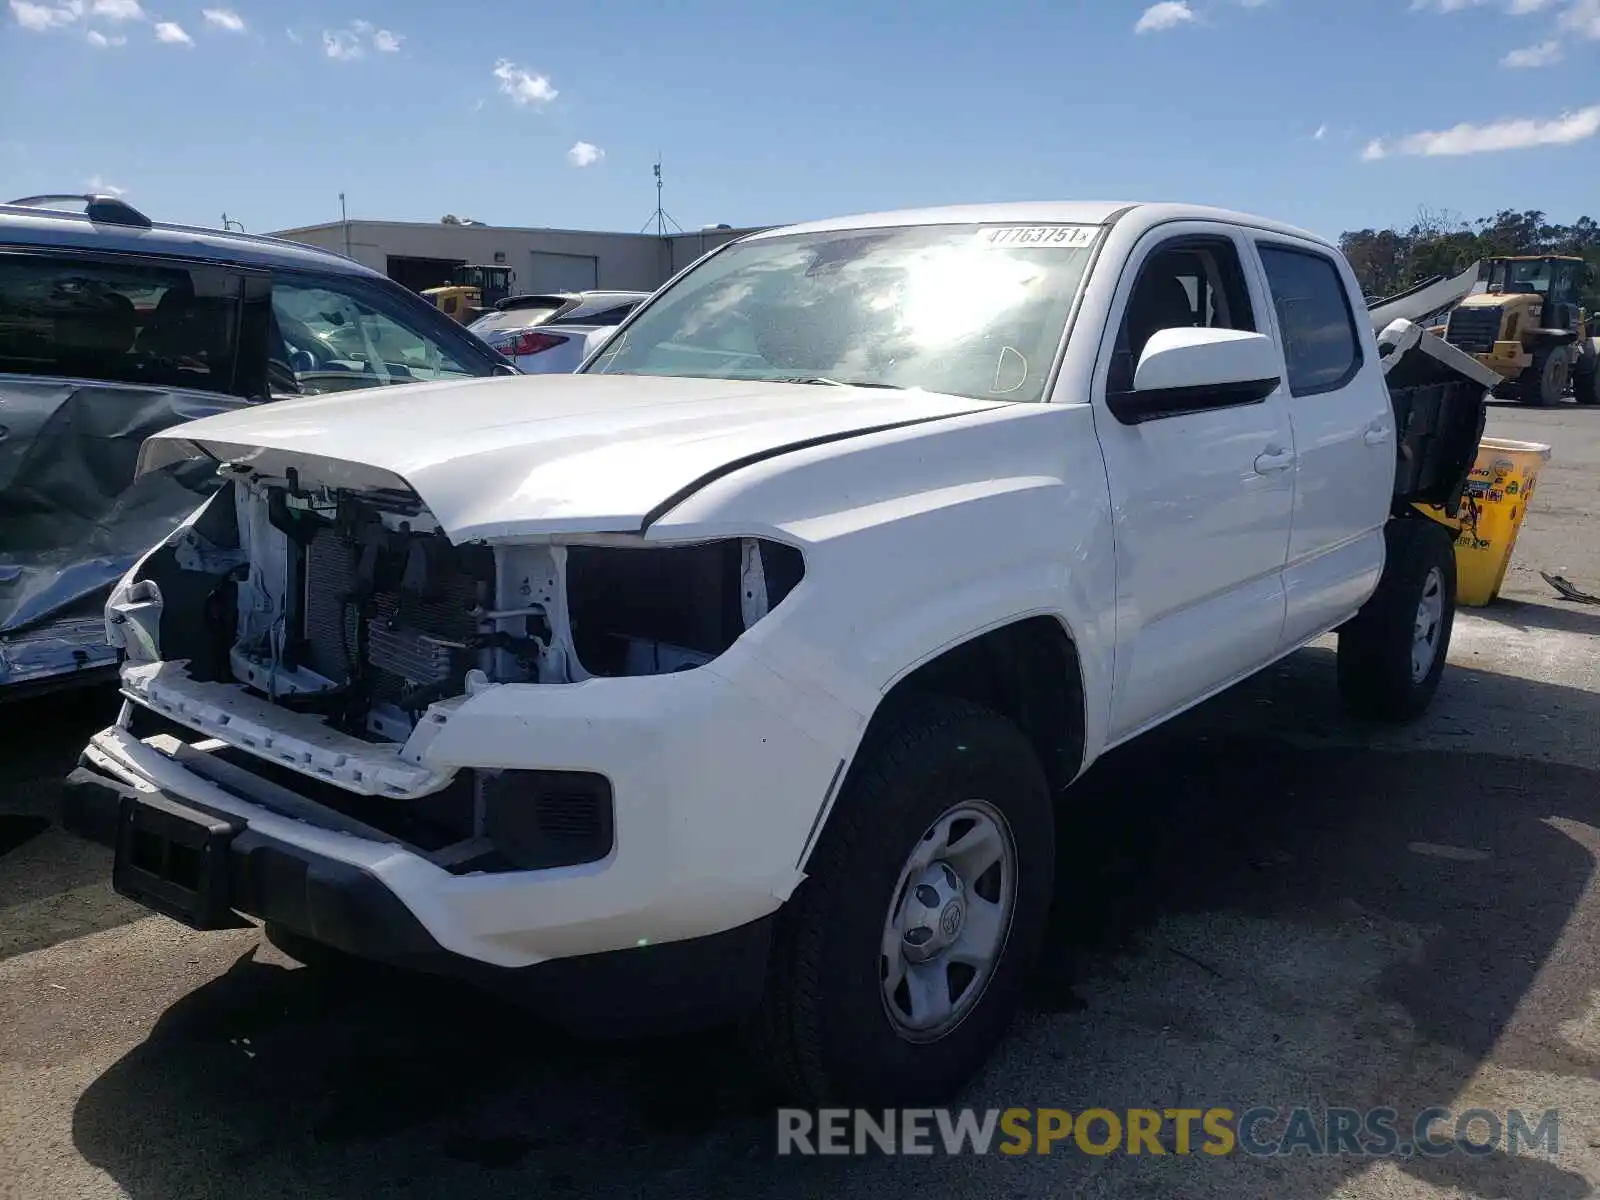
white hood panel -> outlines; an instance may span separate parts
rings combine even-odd
[[[216,458],[250,464],[271,475],[298,464],[303,477],[342,486],[410,486],[454,541],[561,533],[638,532],[657,509],[693,490],[698,481],[784,449],[881,428],[996,408],[1001,404],[940,394],[828,386],[620,375],[547,375],[369,389],[262,405],[176,426],[152,437],[144,448],[140,470],[153,469],[202,449]]]

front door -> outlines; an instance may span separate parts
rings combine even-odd
[[[1283,570],[1288,542],[1294,486],[1294,443],[1281,389],[1268,397],[1125,425],[1106,406],[1106,392],[1127,389],[1146,340],[1160,328],[1203,326],[1270,333],[1265,300],[1253,272],[1243,270],[1245,246],[1229,227],[1186,223],[1164,227],[1147,238],[1131,257],[1118,290],[1096,380],[1094,414],[1113,504],[1117,567],[1117,644],[1111,722],[1113,739],[1122,740],[1271,660],[1279,644],[1284,620]]]

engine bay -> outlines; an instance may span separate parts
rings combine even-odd
[[[130,660],[187,660],[189,675],[200,682],[234,683],[278,706],[323,719],[330,728],[373,742],[404,743],[430,705],[493,683],[572,683],[595,677],[659,674],[693,669],[717,657],[799,583],[803,567],[797,548],[761,539],[728,539],[664,547],[620,535],[591,540],[453,544],[414,493],[301,486],[293,469],[275,479],[224,466],[225,486],[113,596],[108,618]]]

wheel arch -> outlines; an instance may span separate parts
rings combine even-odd
[[[804,872],[850,776],[906,700],[930,694],[965,700],[990,710],[1014,723],[1033,747],[1053,791],[1059,794],[1079,776],[1087,763],[1087,692],[1077,643],[1065,621],[1055,614],[1036,614],[1011,620],[969,637],[906,671],[885,691],[867,723],[850,762],[842,765],[797,866]]]

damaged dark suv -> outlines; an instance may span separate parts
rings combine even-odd
[[[111,197],[50,195],[0,204],[0,700],[112,677],[119,655],[107,641],[103,610],[108,591],[140,555],[167,536],[219,484],[214,463],[186,463],[134,479],[138,450],[149,435],[187,420],[290,396],[517,372],[507,360],[410,291],[379,273],[336,253],[265,237],[155,223],[127,203]]]

